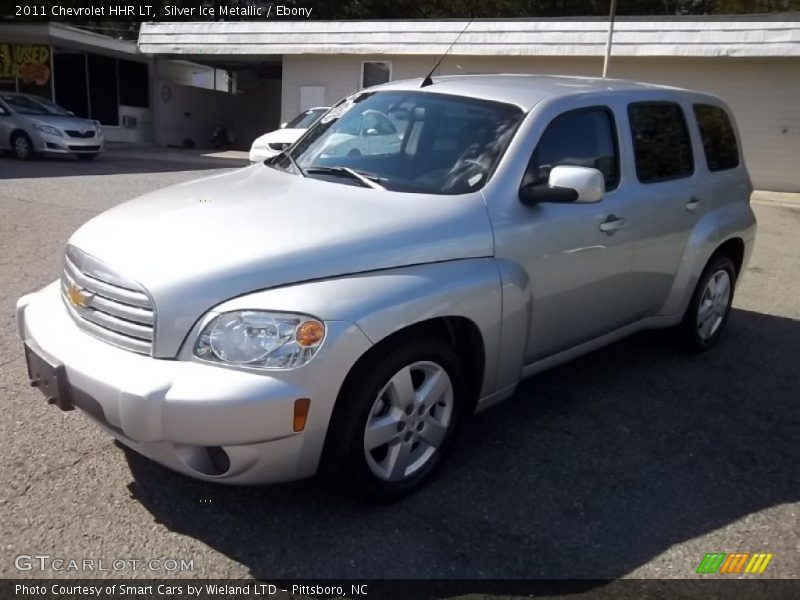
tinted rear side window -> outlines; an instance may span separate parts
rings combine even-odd
[[[634,148],[637,177],[643,183],[651,183],[690,176],[694,170],[691,142],[683,111],[678,104],[670,102],[643,102],[629,104],[628,111]]]
[[[694,112],[699,128],[707,164],[710,171],[717,171],[735,168],[739,163],[739,152],[733,127],[726,111],[718,106],[703,104],[694,104]]]
[[[533,183],[537,184],[546,182],[553,167],[563,165],[579,166],[595,168],[603,172],[606,191],[616,188],[619,179],[615,127],[611,110],[604,107],[579,109],[558,115],[546,128],[530,161],[522,185]]]

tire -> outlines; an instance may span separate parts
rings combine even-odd
[[[735,289],[736,277],[736,267],[727,255],[719,255],[709,262],[699,280],[681,324],[677,328],[678,340],[686,349],[696,352],[704,352],[715,346],[721,337],[728,319]]]
[[[373,500],[386,501],[396,500],[414,491],[429,480],[452,446],[464,415],[466,389],[462,367],[453,349],[442,340],[434,337],[408,338],[394,346],[387,346],[388,353],[360,364],[341,390],[329,427],[323,459],[322,476],[341,489],[357,492]]]
[[[22,160],[30,160],[35,154],[34,147],[31,138],[25,132],[17,132],[12,136],[11,141],[12,150],[16,158]]]
[[[83,153],[79,154],[75,154],[79,160],[88,161],[96,159],[98,157],[99,153]]]

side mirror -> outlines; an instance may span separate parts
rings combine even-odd
[[[68,110],[67,113],[71,116],[75,116],[75,113],[72,111]]]
[[[547,184],[530,184],[522,186],[519,191],[519,200],[526,205],[533,205],[541,202],[558,203],[593,203],[601,200],[605,191],[605,181],[602,172],[594,168],[564,165],[555,167],[551,170]]]
[[[279,128],[282,129],[286,128],[286,127],[288,123],[286,122],[284,122],[280,124]]]
[[[377,129],[373,128],[370,128],[366,130],[366,135],[369,136],[373,136],[378,135],[378,133]]]

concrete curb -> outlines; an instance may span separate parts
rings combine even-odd
[[[800,193],[780,192],[776,192],[757,190],[751,194],[751,202],[762,204],[769,204],[789,207],[792,208],[800,208]]]

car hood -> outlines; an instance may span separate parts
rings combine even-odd
[[[55,127],[62,130],[96,130],[96,125],[90,121],[79,117],[65,116],[30,115],[25,117],[32,121]]]
[[[250,167],[159,190],[117,206],[84,224],[72,237],[69,243],[103,262],[123,276],[138,281],[152,295],[157,313],[155,356],[175,356],[187,332],[201,316],[220,302],[246,293],[302,281],[415,264],[487,256],[493,254],[493,236],[481,193],[455,196],[398,193],[300,177],[257,164]]]
[[[270,143],[282,143],[293,144],[307,129],[279,129],[265,134],[259,137],[253,142],[253,146],[264,146]]]

